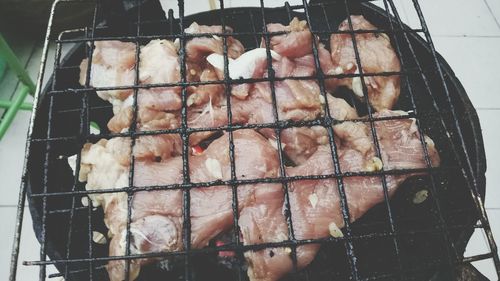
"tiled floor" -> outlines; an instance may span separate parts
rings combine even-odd
[[[500,132],[498,125],[500,118],[500,88],[495,84],[499,78],[497,68],[500,63],[500,0],[419,0],[437,49],[445,58],[454,70],[466,89],[468,94],[479,113],[483,134],[488,164],[486,207],[496,240],[500,243],[500,160],[500,150],[498,143]],[[6,280],[8,275],[10,252],[15,219],[15,208],[21,174],[25,140],[29,117],[29,112],[20,112],[7,135],[0,143],[0,177],[2,181],[2,196],[0,196],[0,216],[3,220],[3,226],[0,230],[0,280]],[[38,259],[38,245],[32,230],[30,217],[26,214],[22,240],[20,261]],[[396,2],[400,16],[413,27],[419,27],[420,25],[411,0],[397,0]],[[480,254],[488,250],[484,234],[478,230],[473,236],[467,248],[466,255]],[[207,10],[210,6],[208,2],[189,0],[186,4],[186,14]],[[478,262],[474,264],[491,280],[498,280],[491,262]],[[37,280],[37,269],[22,266],[18,275],[18,280]],[[258,6],[260,1],[240,0],[225,0],[226,6]],[[176,1],[162,0],[164,7],[177,7]],[[31,73],[35,74],[38,60],[34,59],[34,65],[29,66]],[[266,4],[274,4],[280,2],[268,0]],[[289,1],[293,4],[301,1]],[[36,52],[35,57],[40,55]]]

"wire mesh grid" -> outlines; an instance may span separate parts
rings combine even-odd
[[[498,273],[500,268],[497,250],[482,201],[478,174],[460,123],[461,118],[452,96],[418,2],[413,3],[420,20],[421,28],[411,29],[404,25],[392,0],[382,0],[383,12],[388,20],[388,28],[373,30],[354,30],[351,18],[347,17],[349,27],[347,31],[336,30],[330,15],[332,7],[345,16],[358,12],[357,6],[346,0],[290,5],[286,2],[280,10],[285,11],[288,22],[296,15],[306,20],[312,34],[321,38],[328,37],[332,34],[347,34],[351,37],[359,73],[351,74],[323,74],[318,53],[318,41],[311,40],[316,73],[312,76],[276,77],[272,63],[271,38],[287,32],[268,32],[266,25],[277,21],[271,8],[267,10],[265,0],[260,0],[260,6],[243,14],[234,9],[225,9],[223,0],[219,1],[219,9],[214,14],[219,16],[222,32],[193,34],[184,32],[188,25],[184,1],[178,0],[178,19],[169,11],[167,20],[151,20],[150,15],[143,13],[139,0],[127,33],[122,35],[114,29],[112,16],[108,18],[107,24],[101,24],[112,8],[109,1],[95,2],[64,0],[54,3],[47,34],[37,91],[37,109],[33,114],[27,151],[38,150],[43,155],[40,192],[28,191],[28,199],[41,210],[38,234],[41,244],[39,261],[24,261],[25,265],[40,266],[39,280],[45,280],[47,265],[56,265],[61,272],[48,277],[62,276],[67,280],[72,280],[75,274],[84,274],[88,280],[97,280],[107,261],[125,260],[125,280],[131,280],[129,274],[131,261],[146,258],[182,257],[183,263],[183,280],[196,280],[192,270],[195,257],[203,254],[231,251],[244,263],[243,253],[267,248],[290,247],[293,264],[292,280],[310,280],[308,269],[300,270],[297,264],[297,247],[309,244],[342,245],[349,280],[374,280],[385,279],[412,280],[417,272],[441,267],[456,281],[456,264],[492,258]],[[134,186],[135,158],[131,152],[129,162],[128,187],[86,190],[75,176],[72,185],[54,188],[60,175],[55,173],[56,158],[61,154],[60,145],[68,145],[77,148],[77,164],[81,161],[80,149],[85,143],[104,138],[129,138],[132,152],[138,137],[142,136],[178,134],[182,140],[182,183],[152,186]],[[368,123],[377,157],[382,158],[375,122],[412,118],[416,120],[426,167],[417,169],[383,169],[371,172],[342,171],[332,126],[348,121]],[[350,120],[337,120],[331,116],[328,103],[325,103],[323,117],[310,121],[279,120],[275,82],[289,79],[318,81],[322,97],[327,98],[325,80],[360,77],[365,104],[354,103],[358,111],[367,113],[366,117]],[[183,249],[175,252],[131,253],[131,226],[132,200],[138,191],[181,190],[183,195],[182,206]],[[313,239],[299,239],[295,237],[289,194],[289,183],[310,179],[334,179],[337,184],[344,227],[344,236]],[[238,187],[243,184],[276,183],[283,185],[284,211],[288,228],[287,240],[244,246],[238,233]],[[225,185],[232,191],[233,233],[232,242],[226,245],[192,248],[190,201],[191,189]],[[286,176],[286,161],[280,137],[282,130],[289,128],[321,126],[327,130],[334,172],[330,174]],[[407,231],[400,228],[389,196],[387,176],[423,173],[429,174],[429,188],[434,225],[428,229]],[[97,245],[92,241],[94,226],[98,224],[92,204],[81,206],[77,200],[92,194],[127,193],[126,243],[124,256],[106,256],[96,252]],[[279,176],[270,178],[244,179],[236,176],[233,132],[244,129],[266,129],[274,129],[279,162]],[[229,141],[230,179],[206,182],[192,182],[190,178],[189,159],[189,137],[197,132],[227,132]],[[96,41],[117,40],[135,43],[135,62],[134,85],[115,87],[94,87],[90,85],[93,53]],[[355,230],[350,215],[344,182],[345,177],[379,177],[384,197],[383,207],[385,215],[384,231],[358,234]],[[181,124],[179,128],[149,131],[137,130],[139,89],[182,87]],[[139,81],[141,44],[153,39],[180,40],[180,81],[175,83],[145,84]],[[220,83],[225,88],[228,125],[210,128],[192,128],[187,125],[187,87]],[[275,122],[263,124],[237,124],[232,122],[231,87],[238,84],[265,82],[270,86]],[[186,63],[186,43],[193,38],[215,36],[223,38],[224,80],[197,82],[188,81]],[[91,103],[92,97],[98,90],[122,90],[133,89],[133,117],[127,132],[117,133],[101,132],[94,135],[90,130],[94,115],[110,110],[110,105]],[[408,115],[385,117],[375,117],[369,101],[365,76],[401,76],[407,95]],[[268,78],[231,79],[229,74],[228,37],[248,37],[257,47],[262,37],[266,49]],[[364,73],[355,34],[363,33],[388,33],[401,63],[401,72]],[[375,239],[388,239],[395,265],[390,271],[364,273],[356,244]],[[415,266],[409,266],[402,240],[423,234],[433,235],[442,240],[444,257]],[[56,19],[58,6],[81,5],[85,3],[95,8],[88,27],[62,31],[56,40],[51,39],[51,23]],[[61,59],[64,46],[70,44],[84,44],[88,60],[85,86],[78,88],[59,87],[58,83],[77,71],[79,66],[69,66]],[[468,197],[473,203],[472,208],[455,208],[450,212],[443,211],[444,197],[439,195],[443,185],[442,176],[456,171],[469,191]],[[472,228],[483,228],[487,236],[490,249],[486,254],[463,258],[463,246],[456,246],[455,233]],[[453,160],[436,168],[432,165],[424,136],[428,129],[420,123],[431,119]],[[65,242],[64,253],[47,261],[49,244],[47,232],[61,230]],[[56,43],[54,71],[50,89],[41,95],[49,43]],[[430,51],[431,65],[423,65],[410,36],[421,33]],[[18,221],[22,221],[25,200],[30,173],[27,156],[18,212]],[[20,222],[16,230],[10,280],[16,279],[21,227]],[[233,31],[226,28],[229,17],[239,17],[252,27],[252,31]],[[85,224],[86,250],[76,255],[71,251],[82,231],[76,223],[77,217],[80,224]],[[474,225],[450,223],[449,214],[460,215],[474,212]],[[425,91],[431,101],[425,107],[420,104],[416,91]],[[45,132],[32,132],[36,118],[41,119]],[[236,279],[245,281],[246,275],[243,266],[237,266]],[[167,29],[160,33],[144,32],[145,27],[160,26]],[[58,115],[68,113],[79,118],[60,121]],[[61,130],[69,120],[78,122],[70,124],[79,130]],[[56,202],[62,198],[70,198],[70,205],[62,207]],[[435,81],[444,100],[437,100]],[[51,215],[59,218],[60,222],[48,224]],[[319,16],[323,16],[321,27],[316,23]],[[80,165],[76,165],[75,175],[79,175]],[[417,89],[415,79],[421,87]]]

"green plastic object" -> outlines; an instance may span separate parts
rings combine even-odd
[[[12,104],[7,110],[4,115],[1,122],[0,123],[0,139],[4,136],[9,127],[23,103],[24,100],[28,94],[29,94],[30,90],[27,86],[23,85],[17,95],[12,102]]]
[[[5,62],[9,69],[16,74],[22,84],[17,94],[12,101],[0,100],[0,107],[6,109],[4,116],[0,122],[0,140],[2,139],[10,126],[17,113],[21,109],[27,110],[31,109],[32,105],[23,102],[28,94],[34,94],[36,86],[35,85],[22,65],[1,34],[0,35],[0,56]],[[0,73],[1,75],[1,68]]]
[[[5,74],[7,69],[7,64],[5,60],[1,55],[0,57],[0,81],[1,81]]]
[[[6,100],[0,100],[0,108],[7,109],[11,107],[14,103],[14,101]],[[30,111],[32,110],[33,104],[31,103],[27,103],[25,102],[20,105],[19,110],[23,110]]]

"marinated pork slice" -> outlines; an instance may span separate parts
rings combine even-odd
[[[282,56],[288,57],[291,60],[297,65],[295,72],[289,77],[298,76],[313,76],[316,72],[316,65],[313,53],[313,35],[310,31],[306,21],[302,20],[302,22],[295,17],[287,26],[275,23],[267,25],[268,31],[271,32],[288,32],[283,35],[273,35],[270,40],[270,48]],[[329,51],[327,50],[323,44],[319,42],[318,38],[314,38],[317,50],[317,54],[320,66],[323,72],[326,74],[332,70],[333,66]],[[330,80],[325,81],[327,87],[332,86]],[[266,47],[264,38],[261,43],[261,47]],[[280,78],[285,76],[276,75]]]
[[[92,54],[90,77],[89,82],[89,86],[98,87],[109,87],[130,86],[134,85],[135,69],[136,60],[135,62],[136,45],[132,43],[117,41],[94,41],[95,47]],[[98,96],[104,100],[106,100],[113,104],[117,101],[122,101],[131,93],[131,89],[121,89],[119,90],[105,90],[97,91]],[[88,59],[83,59],[80,65],[80,73],[79,82],[83,87],[86,83],[89,62]]]
[[[175,92],[172,88],[155,88],[147,90],[141,89],[139,90],[137,96],[137,123],[139,127],[146,126],[158,129],[166,129],[175,128],[176,120],[178,120],[177,114],[171,112],[178,111],[181,107],[181,100],[179,94]],[[108,129],[113,132],[121,132],[129,129],[133,118],[133,112],[134,96],[130,95],[127,99],[118,106],[114,106],[115,114],[108,122]]]
[[[199,85],[195,86],[193,85],[188,87],[188,92],[187,107],[193,107],[205,105],[209,102],[213,104],[220,104],[225,97],[224,92],[225,88],[221,81],[220,83],[206,84]],[[196,78],[198,80],[190,80],[190,82],[209,82],[218,80],[217,72],[213,67],[207,64],[201,72],[200,76]]]
[[[254,204],[242,209],[239,220],[240,231],[244,245],[256,245],[274,242],[280,242],[288,240],[288,229],[283,211],[284,193],[280,184],[268,185],[265,189],[260,187],[254,191]],[[244,255],[248,264],[247,274],[251,280],[277,280],[282,276],[281,272],[288,270],[290,248],[284,247],[276,247],[256,251],[250,250],[245,252]],[[262,279],[263,272],[268,279]],[[271,257],[268,259],[263,259],[264,256]]]
[[[387,34],[383,33],[360,33],[355,35],[356,43],[359,53],[360,60],[363,73],[400,72],[400,61],[393,48],[390,40]],[[399,75],[393,75],[391,76],[368,76],[364,78],[367,89],[368,97],[370,104],[378,111],[385,109],[392,109],[398,98],[400,93],[400,79]],[[331,53],[333,64],[333,68],[329,74],[350,74],[359,73],[358,66],[356,60],[352,36],[348,33],[342,33],[340,34],[333,34],[330,39]],[[364,96],[360,77],[354,78],[345,78],[337,80],[337,86],[345,86],[351,89],[358,98],[363,99]],[[377,28],[360,15],[350,17],[352,22],[353,30],[376,30]],[[339,26],[339,31],[349,31],[350,29],[347,18]]]
[[[277,32],[284,31],[288,34],[280,35],[276,35],[271,38],[270,53],[270,58],[273,68],[276,72],[276,77],[282,78],[286,77],[313,76],[316,72],[316,66],[312,50],[312,35],[309,30],[305,21],[300,21],[295,17],[288,26],[277,24],[269,24],[268,28],[270,32]],[[229,62],[228,69],[230,78],[234,79],[245,78],[264,78],[268,76],[267,72],[269,64],[267,55],[266,46],[263,40],[260,48],[254,49],[246,52],[236,59],[229,58]],[[330,54],[321,43],[317,42],[318,56],[321,68],[324,73],[328,73],[333,67]],[[247,97],[252,91],[254,83],[245,83],[232,85],[232,94],[237,97],[243,99]],[[224,59],[221,54],[215,53],[207,57],[208,62],[214,66],[219,72],[219,79],[223,79]],[[328,89],[333,88],[332,80],[326,80],[325,83]],[[304,82],[303,80],[298,80],[296,84]]]
[[[180,111],[182,104],[180,87],[153,87],[148,89],[140,89],[137,95],[138,99],[137,104],[138,111],[137,118],[137,131],[144,131],[175,129],[180,127],[181,122]],[[172,42],[164,40],[155,40],[141,48],[141,82],[150,84],[179,82],[180,77],[177,49]],[[208,106],[217,105],[223,101],[224,87],[220,84],[208,84],[204,85],[190,86],[187,89],[188,97],[187,102],[189,119],[193,119]],[[108,128],[113,132],[123,132],[129,130],[133,116],[133,95],[129,95],[127,99],[114,106],[115,115],[108,123]],[[218,80],[217,76],[211,65],[205,65],[199,76],[193,76],[192,79],[203,82]],[[191,139],[197,143],[209,137],[211,133],[196,133],[197,138]],[[212,126],[209,122],[203,123],[198,122],[197,126],[202,127]],[[147,136],[151,139],[160,138],[159,136]],[[153,71],[160,68],[161,71]]]
[[[205,57],[213,53],[222,54],[224,49],[222,37],[214,35],[201,36],[199,37],[194,37],[186,43],[186,59],[190,62],[199,63],[204,61]],[[200,25],[194,22],[185,30],[185,33],[190,34],[217,33],[223,33],[223,29],[222,26],[214,25],[210,26]],[[231,36],[227,36],[227,48],[228,56],[233,59],[239,57],[245,50],[241,42]],[[226,33],[232,33],[232,28],[226,27]]]
[[[168,252],[182,249],[182,190],[178,189],[157,191],[137,191],[132,200],[131,240],[131,255],[151,252]],[[232,190],[229,186],[198,187],[191,189],[190,213],[191,217],[191,244],[193,248],[205,247],[216,235],[231,228],[233,223]],[[113,147],[110,139],[93,145],[87,144],[82,152],[82,166],[79,180],[86,181],[89,189],[128,187],[129,162],[121,156],[127,153]],[[240,130],[233,133],[235,148],[235,172],[237,177],[243,179],[251,179],[273,177],[277,177],[279,164],[276,150],[267,140],[253,130]],[[190,156],[189,161],[191,182],[206,182],[230,179],[229,145],[227,134],[214,141],[200,156]],[[110,255],[123,255],[125,251],[127,196],[124,192],[92,195],[91,199],[104,207],[105,221],[112,236]],[[134,187],[175,184],[182,183],[182,157],[174,157],[160,162],[148,162],[136,161],[134,172]],[[264,184],[249,184],[238,186],[238,201],[240,210],[246,206],[253,206],[260,196],[267,197],[266,193],[281,190],[280,185]],[[124,261],[112,261],[107,265],[111,280],[122,280],[124,276]],[[132,262],[130,277],[135,279],[142,264],[154,261],[156,259],[139,259]]]
[[[375,156],[373,147],[365,154],[355,149],[344,139],[337,146],[341,172],[376,171],[382,169],[413,169],[426,167],[423,150],[414,119],[404,120],[377,121],[376,125],[382,155],[381,160]],[[344,236],[340,230],[344,225],[340,203],[341,199],[338,192],[337,180],[333,178],[321,180],[302,180],[291,183],[289,187],[290,204],[295,237],[300,240],[322,238],[330,236],[339,237]],[[371,208],[384,200],[384,195],[380,176],[355,176],[343,178],[343,182],[351,221],[355,221]],[[252,281],[260,280],[264,281],[278,280],[291,271],[293,266],[289,251],[272,251],[267,249],[252,253],[250,262],[249,276]],[[287,176],[308,175],[326,175],[334,173],[331,149],[328,145],[321,146],[307,161],[296,167],[287,168]],[[261,234],[264,241],[270,240],[277,236],[287,237],[288,233],[281,214],[271,217],[267,214],[267,221],[282,222],[282,225],[273,225]],[[319,244],[309,244],[297,248],[297,259],[299,268],[303,268],[313,260],[319,248]],[[397,188],[405,179],[419,173],[414,173],[410,175],[386,175],[389,195],[393,195]],[[425,136],[427,147],[433,166],[439,166],[439,156],[433,142],[429,137]],[[401,115],[401,112],[385,111],[376,115],[385,116]],[[252,228],[256,227],[251,221],[241,229],[247,227]],[[272,237],[267,237],[265,233],[271,233]]]
[[[136,48],[135,44],[116,41],[96,41],[92,59],[90,85],[96,87],[112,87],[133,86],[135,82],[135,64]],[[139,83],[146,84],[174,83],[180,81],[180,69],[178,59],[177,49],[171,41],[165,40],[152,40],[147,45],[140,47]],[[114,105],[114,113],[117,114],[119,110],[125,107],[123,103],[133,93],[133,89],[122,89],[118,90],[106,90],[96,92],[100,97]],[[80,65],[80,84],[85,86],[88,62],[85,58]],[[180,91],[178,87],[172,91],[155,90],[152,88],[142,90],[145,92],[150,90],[152,94],[163,95],[169,95],[175,92],[178,97]],[[125,102],[125,105],[131,105]]]
[[[178,52],[178,48],[172,41],[156,39],[151,41],[146,45],[141,47],[140,58],[140,64],[139,79],[142,84],[175,83],[180,81],[180,68]]]
[[[313,35],[308,29],[306,21],[300,21],[296,16],[287,26],[277,23],[272,23],[267,25],[267,31],[271,33],[274,32],[286,32],[285,34],[277,35],[270,35],[270,47],[281,55],[292,58],[302,57],[308,54],[312,53],[312,45]],[[266,46],[263,41],[260,46]]]
[[[146,45],[141,47],[139,70],[139,80],[140,84],[153,84],[176,83],[180,81],[180,67],[178,59],[177,49],[171,41],[165,40],[152,40]],[[181,99],[180,95],[181,89],[178,87],[155,87],[139,89],[137,94],[138,98],[137,105],[140,110],[147,111],[151,111],[150,116],[157,115],[156,112],[174,111],[181,109]],[[131,113],[133,102],[133,91],[130,90],[127,98],[110,101],[114,105],[113,109],[115,116],[109,121],[113,126],[108,126],[111,131],[116,132],[121,132],[124,128],[129,128],[131,119]]]

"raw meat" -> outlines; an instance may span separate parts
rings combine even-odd
[[[341,172],[377,171],[383,167],[385,170],[398,169],[413,169],[426,167],[423,150],[414,119],[400,120],[378,121],[376,125],[382,155],[382,159],[376,158],[373,146],[365,154],[351,147],[348,139],[341,139],[337,146]],[[343,235],[340,230],[344,225],[340,204],[340,199],[336,178],[321,180],[302,180],[291,183],[289,189],[290,202],[295,238],[300,240],[322,238],[330,235],[338,237]],[[351,221],[354,221],[375,205],[383,201],[384,197],[380,176],[355,176],[343,178],[343,182]],[[252,281],[264,281],[278,280],[292,270],[292,261],[290,257],[290,251],[285,248],[278,249],[267,249],[252,253],[249,263],[249,276]],[[307,161],[296,167],[287,168],[287,176],[302,175],[323,175],[334,174],[332,155],[329,145],[321,146]],[[266,214],[267,221],[282,222],[274,224],[266,223],[267,229],[261,232],[260,240],[269,242],[278,237],[287,237],[288,231],[281,213]],[[308,265],[314,258],[319,248],[319,244],[308,244],[297,248],[298,267],[302,268]],[[407,175],[390,175],[386,176],[389,195],[393,195],[398,186],[407,178],[418,173]],[[431,160],[433,166],[438,166],[440,160],[436,149],[431,139],[425,136]],[[249,225],[239,226],[243,229],[251,229],[258,228],[259,220],[243,221]],[[375,115],[381,116],[401,116],[401,112],[385,111]],[[253,236],[243,233],[244,242],[255,243]]]
[[[350,34],[338,34],[331,37],[331,54],[309,30],[305,21],[295,18],[287,25],[267,24],[268,32],[286,32],[270,35],[269,54],[264,39],[259,48],[245,52],[244,46],[232,36],[227,36],[229,78],[224,75],[223,38],[209,33],[223,33],[222,27],[193,24],[184,31],[188,34],[208,33],[200,37],[194,36],[186,41],[186,82],[208,82],[204,84],[195,83],[186,87],[167,85],[140,88],[137,92],[137,123],[133,126],[137,132],[182,128],[181,111],[186,110],[188,128],[213,128],[228,125],[228,100],[231,101],[232,124],[268,124],[278,121],[307,121],[325,117],[327,104],[334,122],[332,126],[341,172],[359,172],[426,167],[420,137],[413,119],[375,121],[381,152],[380,158],[376,156],[369,126],[346,101],[322,92],[316,74],[320,71],[326,74],[353,73],[357,71]],[[188,156],[189,171],[183,171],[182,140],[179,134],[138,135],[133,146],[130,137],[117,137],[83,145],[79,180],[86,183],[86,190],[116,189],[129,187],[131,178],[132,188],[165,186],[169,189],[136,191],[131,198],[130,235],[130,254],[183,251],[185,243],[183,235],[184,222],[183,205],[190,205],[191,248],[203,248],[217,236],[233,228],[232,188],[221,182],[231,179],[228,132],[209,144],[204,152],[201,148]],[[340,229],[344,226],[336,178],[289,182],[289,193],[295,239],[312,239],[343,235]],[[284,211],[284,191],[280,182],[237,185],[240,236],[244,245],[289,241],[289,231]],[[281,146],[292,165],[284,168],[287,176],[306,175],[330,175],[335,173],[327,128],[320,126],[287,128],[280,131]],[[275,178],[281,176],[277,148],[276,132],[273,128],[233,130],[235,173],[237,179]],[[97,42],[93,55],[90,87],[133,86],[136,79],[135,44],[116,41]],[[155,40],[140,48],[138,84],[168,84],[181,82],[180,68],[179,41]],[[94,205],[103,207],[110,238],[110,256],[124,256],[126,251],[128,196],[125,191],[89,195]],[[277,281],[292,270],[291,247],[276,247],[243,252],[248,264],[248,275],[251,281]],[[355,220],[384,199],[380,176],[345,176],[343,180],[351,222]],[[364,72],[399,71],[399,61],[386,34],[356,34]],[[370,103],[378,111],[374,117],[400,116],[406,113],[390,110],[399,96],[399,76],[365,77]],[[114,117],[107,123],[111,132],[129,132],[133,118],[134,89],[97,91],[99,96],[113,105]],[[320,246],[316,243],[297,247],[297,267],[302,269],[313,260]],[[339,86],[347,86],[360,96],[360,79],[328,79],[324,81],[325,91],[333,91]],[[107,268],[111,281],[125,279],[125,263],[122,259],[108,262]],[[231,85],[230,96],[226,96],[226,79],[267,79],[270,75],[269,65],[278,79],[272,82],[236,83]],[[129,279],[137,279],[142,265],[153,262],[159,258],[131,259]],[[391,196],[405,179],[418,173],[387,176],[388,191]],[[214,135],[212,131],[190,133],[188,142],[191,147]],[[439,156],[432,140],[424,136],[433,167],[439,165]],[[371,30],[376,28],[360,16],[351,16],[355,29]],[[190,191],[190,202],[182,202],[186,175],[194,186]],[[80,84],[86,84],[87,59],[80,66]],[[315,43],[320,65],[316,66],[312,48]],[[181,95],[185,95],[187,108],[183,109]],[[344,21],[338,29],[348,30]]]
[[[136,46],[132,43],[116,41],[94,41],[95,46],[92,57],[90,77],[89,82],[89,86],[98,87],[107,87],[130,86],[134,85],[135,70],[135,54]],[[97,91],[99,97],[113,104],[117,101],[121,101],[127,98],[131,91],[130,89],[122,89],[118,90],[107,90]],[[85,85],[88,69],[88,59],[83,59],[80,65],[80,74],[79,81],[81,85]]]
[[[216,35],[206,35],[204,36],[200,35],[200,37],[195,37],[186,43],[186,52],[187,60],[193,62],[200,62],[207,56],[213,53],[222,54],[223,52],[223,38]],[[185,29],[185,33],[192,34],[215,33],[223,33],[222,26],[214,25],[212,26],[200,25],[195,22]],[[239,57],[244,51],[244,46],[237,40],[231,36],[227,36],[227,40],[228,56],[233,59]],[[226,26],[226,33],[232,33],[232,28]]]
[[[135,194],[132,202],[131,239],[131,253],[136,254],[152,252],[181,250],[183,246],[181,237],[182,229],[182,189],[157,191],[140,191]],[[221,186],[191,189],[191,244],[194,249],[206,246],[209,240],[232,226],[233,216],[231,205],[232,192],[230,187]],[[102,140],[94,145],[87,144],[82,153],[82,168],[80,174],[80,181],[87,181],[87,189],[118,188],[128,186],[129,167],[127,159],[122,159],[122,147],[114,147],[115,142]],[[265,178],[278,176],[278,159],[276,149],[264,138],[253,130],[240,130],[234,132],[235,156],[235,170],[237,178],[248,179]],[[205,182],[230,179],[229,145],[227,134],[212,143],[201,155],[189,157],[191,182]],[[92,200],[97,205],[102,205],[105,213],[105,222],[113,238],[110,247],[110,255],[123,255],[125,251],[124,245],[126,229],[127,205],[126,194],[122,192],[91,195]],[[134,171],[134,187],[182,183],[182,157],[174,157],[160,162],[137,162]],[[253,206],[260,196],[271,197],[268,193],[280,192],[282,186],[274,184],[250,184],[238,186],[239,209],[245,206]],[[124,261],[111,261],[108,266],[111,280],[122,280],[124,272]],[[130,277],[137,276],[140,265],[155,259],[142,259],[132,262]]]
[[[356,43],[359,53],[361,66],[363,73],[400,72],[400,61],[393,48],[390,40],[387,34],[383,33],[360,33],[355,35]],[[390,76],[370,76],[364,77],[370,104],[375,110],[380,111],[384,109],[392,109],[398,98],[400,93],[400,79],[399,75],[394,75]],[[333,63],[333,67],[328,74],[348,74],[359,73],[358,66],[356,60],[352,36],[348,33],[341,33],[339,34],[333,34],[330,39],[331,55]],[[363,99],[364,96],[360,77],[350,78],[337,79],[337,86],[345,86],[351,89],[358,98]],[[360,15],[350,17],[352,22],[353,30],[376,30],[377,28]],[[344,31],[350,31],[348,20],[346,19],[339,25],[339,30]]]

